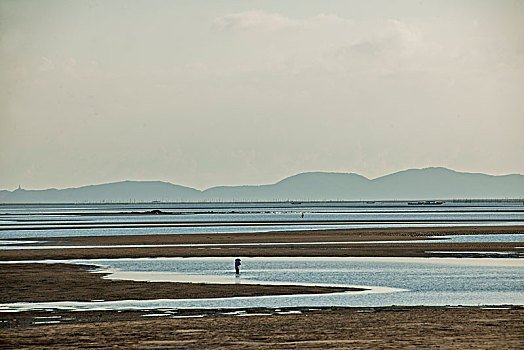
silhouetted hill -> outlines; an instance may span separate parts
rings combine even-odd
[[[467,198],[497,198],[501,199],[506,198],[524,198],[524,175],[514,175],[494,176],[478,173],[463,173],[440,167],[432,167],[434,168],[417,169],[413,169],[402,171],[381,177],[373,180],[376,198],[383,196],[390,198],[417,199],[417,198],[440,199]]]
[[[158,181],[124,181],[97,185],[93,185],[76,188],[71,188],[59,190],[55,189],[41,190],[30,190],[18,189],[11,192],[4,193],[0,193],[0,202],[17,203],[50,203],[87,202],[105,202],[157,201],[195,201],[199,199],[200,191],[191,188]]]
[[[357,174],[349,173],[338,173],[316,172],[297,174],[270,185],[250,186],[220,186],[201,191],[191,188],[158,181],[127,181],[67,189],[29,190],[19,189],[12,191],[0,191],[0,203],[77,202],[181,201],[268,201],[309,200],[411,200],[434,199],[485,199],[524,198],[524,175],[516,175],[495,176],[483,174],[458,172],[444,168],[437,168],[413,169],[402,171],[371,180]]]
[[[309,172],[295,175],[284,179],[272,185],[248,186],[226,186],[214,187],[203,191],[203,195],[211,200],[217,200],[232,201],[240,199],[257,201],[286,200],[331,200],[360,199],[368,189],[370,180],[360,175],[349,173],[341,173]]]

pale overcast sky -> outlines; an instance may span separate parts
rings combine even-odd
[[[336,0],[256,1],[138,1],[0,0],[0,189],[66,187],[122,180],[164,180],[201,189],[216,185],[272,183],[290,175],[306,171],[354,172],[372,178],[408,168],[443,166],[457,170],[495,174],[524,173],[524,1],[446,1]]]

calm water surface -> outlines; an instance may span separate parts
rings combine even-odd
[[[77,303],[73,302],[0,305],[0,309],[13,310],[62,307],[81,310],[96,309],[161,308],[227,308],[250,307],[324,306],[448,305],[524,304],[524,259],[488,258],[479,259],[417,258],[244,258],[241,278],[233,277],[233,258],[168,258],[162,259],[125,259],[76,261],[80,263],[98,264],[111,271],[114,278],[221,283],[300,284],[358,286],[371,286],[369,292],[313,295],[185,300],[157,300]],[[175,233],[191,234],[198,233],[288,231],[297,230],[408,227],[524,225],[524,204],[502,202],[448,203],[438,206],[411,206],[404,202],[379,202],[367,203],[330,202],[326,203],[227,203],[159,204],[0,205],[0,239],[8,242],[3,247],[14,246],[8,239],[55,237]],[[451,236],[443,239],[456,242],[487,242],[503,241],[524,242],[522,234],[508,235]],[[152,210],[159,210],[170,215],[128,215],[132,213],[144,213]],[[162,222],[168,222],[178,227],[154,227]],[[108,228],[103,225],[118,226]]]
[[[109,278],[157,281],[228,283],[295,284],[310,285],[366,286],[372,289],[367,292],[335,293],[331,294],[207,299],[132,301],[77,303],[73,302],[51,303],[21,303],[0,305],[0,309],[46,308],[61,307],[83,310],[104,308],[111,309],[146,308],[215,308],[344,306],[435,305],[498,305],[511,304],[524,305],[524,259],[424,258],[244,258],[240,277],[233,276],[233,258],[146,258],[139,259],[78,260],[77,263],[96,264],[113,273]]]
[[[524,226],[524,205],[520,203],[494,202],[462,203],[446,203],[436,206],[413,206],[403,202],[375,202],[371,203],[339,202],[313,203],[203,203],[181,204],[121,204],[33,205],[0,205],[0,239],[46,237],[158,234],[181,234],[286,231],[329,229],[384,228],[394,227],[432,227],[518,225]],[[154,210],[158,210],[169,215],[151,215],[143,214]],[[157,226],[166,223],[177,227],[161,227]],[[139,215],[129,215],[134,213],[143,213]]]

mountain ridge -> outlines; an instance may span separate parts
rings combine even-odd
[[[27,190],[21,188],[12,191],[0,190],[0,203],[52,203],[99,202],[150,202],[154,201],[177,202],[220,201],[262,201],[323,200],[409,200],[432,199],[451,199],[524,198],[524,174],[495,175],[461,172],[442,167],[430,167],[419,169],[407,169],[372,179],[355,173],[325,172],[306,172],[293,175],[271,184],[228,186],[216,186],[201,190],[164,181],[145,181],[129,180],[61,189]]]

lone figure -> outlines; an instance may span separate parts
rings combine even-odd
[[[241,259],[237,258],[236,260],[235,258],[235,270],[237,275],[241,273],[240,272]]]

